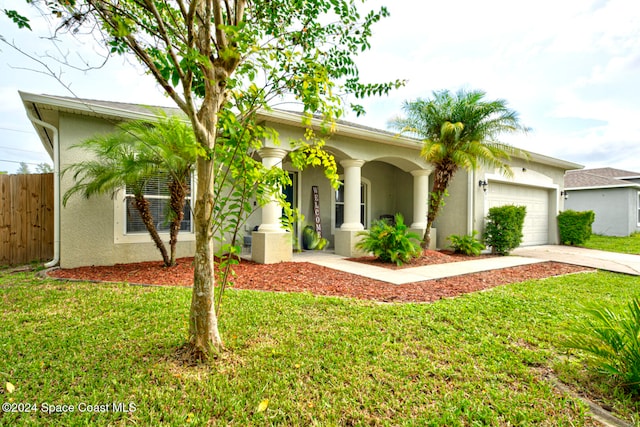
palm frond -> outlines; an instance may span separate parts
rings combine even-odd
[[[477,168],[479,164],[500,169],[509,175],[510,169],[506,162],[514,155],[527,156],[524,151],[498,140],[502,134],[528,131],[529,129],[521,124],[517,112],[509,109],[505,100],[500,99],[492,101],[484,101],[485,92],[477,90],[469,91],[463,89],[453,94],[449,90],[434,91],[431,98],[405,102],[403,106],[405,117],[398,117],[389,124],[402,133],[409,133],[423,139],[423,149],[421,154],[428,162],[435,163],[451,160],[457,163],[459,167],[469,170]]]

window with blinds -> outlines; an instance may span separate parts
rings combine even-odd
[[[168,184],[170,177],[166,174],[160,174],[146,181],[143,190],[143,194],[150,204],[150,210],[159,232],[168,232],[170,227],[169,210],[170,197]],[[138,211],[133,204],[134,198],[132,188],[127,185],[125,198],[126,210],[126,233],[146,233],[147,230]],[[192,232],[191,185],[191,180],[187,183],[186,202],[184,209],[184,217],[181,223],[180,231]]]

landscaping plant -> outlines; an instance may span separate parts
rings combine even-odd
[[[572,328],[573,335],[565,342],[568,347],[585,351],[590,355],[598,370],[619,380],[623,386],[634,394],[640,394],[640,298],[636,297],[627,305],[627,311],[623,312],[602,306],[587,309],[586,311],[589,316],[585,323]]]
[[[159,251],[166,267],[175,266],[178,237],[184,215],[187,198],[190,192],[190,178],[198,156],[205,153],[197,143],[190,124],[177,116],[167,116],[163,111],[157,111],[157,122],[138,120],[118,124],[116,131],[106,134],[100,134],[82,141],[70,147],[91,152],[92,159],[70,165],[61,172],[72,174],[74,185],[64,194],[63,202],[65,206],[73,195],[78,194],[86,198],[101,194],[111,194],[112,197],[124,187],[133,195],[128,198],[132,208],[136,211]],[[153,213],[152,201],[145,197],[145,188],[158,186],[158,192],[170,194],[170,201],[162,218],[154,218]],[[170,242],[168,251],[159,233],[158,223],[169,223]]]
[[[454,251],[456,253],[461,253],[467,255],[471,255],[475,256],[480,255],[483,250],[485,249],[485,245],[475,237],[478,231],[474,230],[473,232],[467,235],[462,235],[462,236],[453,234],[447,238],[452,242],[450,246]]]
[[[303,249],[308,250],[321,250],[325,248],[329,241],[325,238],[321,237],[312,225],[307,225],[303,230]]]
[[[485,228],[484,239],[485,243],[492,248],[492,252],[501,255],[508,255],[510,251],[519,246],[522,241],[523,236],[522,231],[527,208],[523,206],[506,205],[506,206],[495,207],[490,209],[487,217],[488,221]]]
[[[420,236],[415,233],[409,231],[407,226],[405,225],[403,216],[399,213],[395,215],[395,224],[389,224],[389,222],[382,220],[376,220],[369,230],[357,233],[364,238],[355,245],[357,249],[373,253],[380,261],[394,263],[399,266],[410,261],[421,254],[420,240]]]
[[[560,213],[557,217],[560,239],[561,243],[565,245],[582,245],[589,239],[592,233],[592,225],[595,219],[595,214],[592,210],[584,211],[579,211],[567,210]]]

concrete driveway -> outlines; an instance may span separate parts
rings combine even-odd
[[[540,246],[532,246],[520,247],[512,251],[511,254],[524,257],[528,257],[590,267],[615,272],[633,275],[640,276],[640,255],[633,255],[602,251],[569,246],[553,245],[544,245]]]

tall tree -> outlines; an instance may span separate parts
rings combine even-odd
[[[53,172],[53,168],[52,167],[49,163],[43,163],[45,162],[37,164],[36,167],[36,172],[42,174],[47,173],[51,173]]]
[[[354,0],[122,0],[43,0],[39,1],[62,19],[63,26],[75,30],[80,26],[102,29],[105,43],[113,53],[132,53],[190,120],[198,143],[207,154],[197,159],[197,186],[194,218],[196,237],[193,292],[190,314],[189,342],[195,356],[205,357],[224,346],[219,333],[214,300],[214,262],[213,225],[220,214],[215,205],[215,159],[220,150],[233,150],[233,138],[222,138],[218,128],[237,130],[236,122],[253,121],[257,108],[266,108],[275,101],[288,97],[300,102],[309,131],[299,143],[304,154],[306,146],[313,146],[317,140],[310,128],[312,113],[321,115],[329,132],[333,127],[333,122],[343,114],[347,94],[357,97],[386,93],[404,82],[361,84],[354,57],[368,48],[372,25],[388,13],[385,8],[361,14]],[[21,28],[29,28],[28,20],[12,11],[5,11]],[[350,105],[359,113],[363,112],[362,106]]]
[[[19,162],[19,167],[16,172],[18,174],[30,174],[31,172],[27,163],[23,162]]]
[[[403,106],[406,117],[400,117],[391,121],[390,125],[401,132],[411,134],[423,140],[422,157],[434,166],[433,185],[429,195],[429,206],[426,229],[422,242],[423,249],[429,248],[431,228],[444,202],[449,184],[457,171],[461,168],[470,171],[481,165],[498,168],[506,175],[512,175],[508,162],[512,154],[528,155],[523,151],[497,139],[501,134],[525,131],[529,130],[521,124],[517,112],[508,108],[506,100],[485,101],[485,92],[477,90],[470,91],[460,90],[454,94],[447,90],[433,92],[432,98],[405,102]]]

